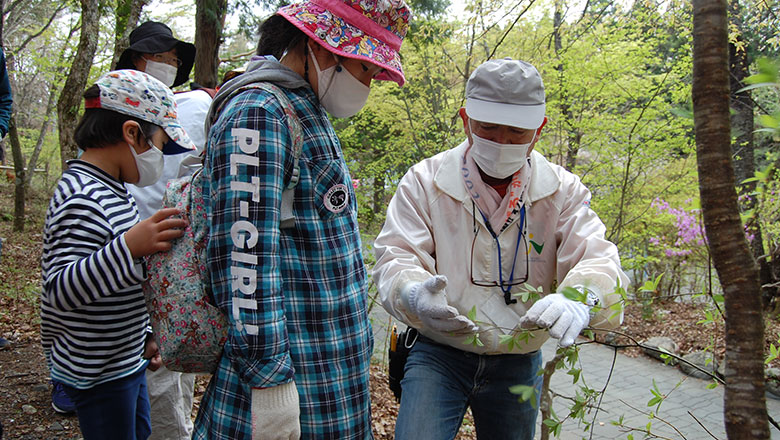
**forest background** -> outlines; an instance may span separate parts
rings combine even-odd
[[[632,279],[626,296],[651,317],[657,304],[666,301],[692,303],[702,310],[702,325],[723,320],[723,297],[704,228],[700,199],[692,97],[693,73],[693,4],[679,0],[590,0],[575,2],[560,0],[485,1],[469,0],[452,5],[445,0],[410,0],[416,18],[401,50],[408,83],[401,89],[393,83],[374,83],[367,106],[354,118],[334,120],[353,177],[368,266],[373,263],[370,245],[384,220],[386,206],[400,178],[413,163],[459,144],[465,138],[457,111],[462,105],[466,80],[473,69],[487,59],[509,57],[527,60],[539,68],[545,83],[549,121],[536,148],[549,159],[577,174],[593,193],[592,206],[607,226],[607,236],[620,250],[623,266]],[[14,186],[14,211],[0,212],[0,219],[20,231],[29,223],[40,225],[40,211],[25,206],[32,200],[47,200],[66,161],[77,154],[71,135],[81,110],[81,92],[115,63],[135,25],[149,19],[168,23],[179,38],[194,42],[198,48],[193,80],[213,88],[225,72],[244,64],[254,52],[257,24],[279,5],[269,2],[246,0],[0,0],[3,16],[0,40],[5,50],[14,97],[12,128],[3,143],[6,152],[1,179]],[[774,170],[777,165],[780,118],[775,58],[780,44],[780,5],[766,0],[730,0],[728,31],[732,158],[744,235],[758,264],[765,320],[777,322],[780,309],[780,223],[780,177]],[[22,294],[35,295],[41,283],[37,274],[30,274]],[[766,355],[771,363],[777,356],[777,335],[767,335]],[[0,291],[9,286],[1,279]]]

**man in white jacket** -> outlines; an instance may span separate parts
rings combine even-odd
[[[389,205],[385,226],[374,243],[377,259],[373,274],[386,310],[421,333],[407,360],[395,436],[399,440],[419,438],[424,431],[426,439],[454,439],[467,408],[472,408],[478,439],[533,439],[538,411],[508,391],[510,386],[522,384],[540,388],[541,346],[549,337],[557,338],[561,346],[570,346],[585,327],[614,328],[622,322],[622,309],[610,306],[621,301],[615,287],[629,283],[621,268],[616,246],[605,239],[605,227],[590,206],[590,193],[577,177],[532,151],[546,122],[544,86],[537,70],[527,62],[508,59],[487,61],[474,70],[466,86],[466,106],[460,110],[467,139],[461,145],[420,162],[407,171]],[[499,338],[526,328],[536,329],[529,341],[511,345],[499,343]],[[542,296],[522,301],[518,294],[524,287],[544,290]],[[567,286],[578,290],[584,300],[575,302],[560,293]],[[465,344],[465,336],[478,333],[481,344]],[[477,312],[474,322],[466,317],[473,308]]]

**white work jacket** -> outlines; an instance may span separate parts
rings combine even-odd
[[[539,349],[549,336],[546,330],[535,331],[529,342],[509,350],[506,344],[499,344],[499,335],[510,334],[533,301],[507,305],[501,288],[479,286],[472,282],[498,281],[498,247],[468,191],[462,176],[462,158],[469,144],[465,142],[456,148],[440,153],[413,166],[402,179],[389,205],[386,222],[374,244],[377,260],[373,273],[383,305],[390,314],[434,340],[462,350],[483,354],[526,353]],[[622,323],[622,311],[609,310],[609,306],[620,301],[620,296],[614,292],[617,285],[627,287],[628,279],[622,270],[616,246],[605,239],[605,226],[590,207],[590,192],[575,175],[549,162],[539,153],[533,152],[531,158],[532,173],[526,196],[525,237],[520,236],[519,216],[497,236],[501,251],[502,276],[505,283],[509,280],[513,262],[515,267],[513,281],[523,280],[527,272],[527,285],[550,293],[557,279],[559,288],[582,286],[599,295],[602,310],[591,318],[591,327],[614,328]],[[401,291],[411,283],[424,281],[434,275],[445,275],[448,280],[446,291],[448,303],[465,316],[474,307],[482,346],[464,344],[464,337],[434,331],[423,326],[419,318],[405,309],[401,299]],[[521,285],[511,287],[512,294],[522,291]]]

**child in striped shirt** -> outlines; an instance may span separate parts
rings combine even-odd
[[[75,403],[84,439],[146,439],[151,431],[148,399],[144,370],[160,366],[155,343],[147,332],[148,320],[141,284],[145,277],[142,258],[153,253],[169,249],[171,240],[182,236],[186,222],[175,208],[163,209],[140,223],[136,204],[124,184],[149,185],[159,180],[163,166],[162,145],[171,140],[185,148],[195,148],[178,121],[173,93],[164,84],[140,71],[121,70],[106,73],[85,94],[85,112],[75,131],[74,141],[84,151],[79,159],[69,161],[50,202],[45,222],[42,260],[43,290],[41,297],[41,339],[52,379],[63,383],[67,394]]]

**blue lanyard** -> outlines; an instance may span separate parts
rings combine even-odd
[[[512,267],[506,287],[504,287],[502,264],[502,256],[500,244],[497,236],[493,230],[487,218],[481,210],[478,210],[482,216],[488,231],[494,239],[496,243],[498,251],[499,287],[504,294],[504,300],[507,305],[517,303],[516,299],[511,298],[511,293],[512,283],[514,280],[514,274],[519,248],[519,244],[523,233],[523,229],[526,210],[525,209],[525,205],[523,205],[520,210],[519,231],[515,249],[515,253]]]

